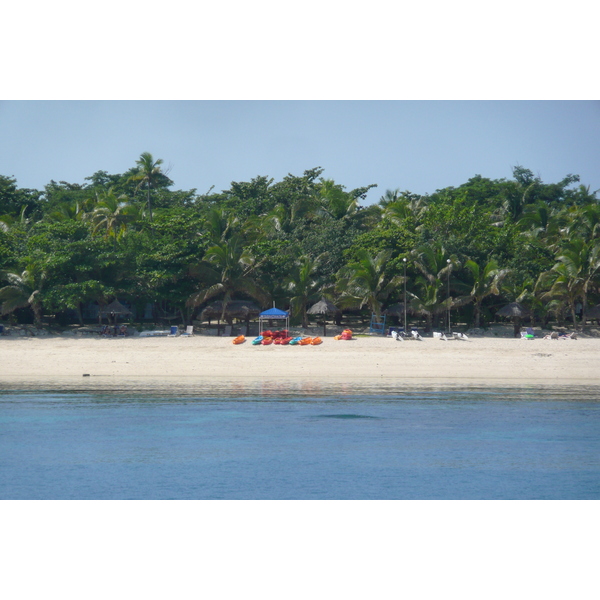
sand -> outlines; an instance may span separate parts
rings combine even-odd
[[[556,340],[527,340],[500,338],[472,338],[467,341],[443,341],[431,338],[398,342],[386,337],[358,337],[351,341],[338,341],[326,337],[320,346],[252,346],[249,341],[241,345],[233,345],[230,338],[206,336],[145,338],[0,338],[0,381],[8,385],[24,382],[41,385],[56,383],[95,386],[110,386],[126,382],[136,382],[141,385],[186,386],[203,382],[211,384],[234,384],[242,382],[281,382],[290,381],[330,385],[370,383],[418,385],[432,383],[452,385],[472,384],[477,385],[600,385],[600,339]]]

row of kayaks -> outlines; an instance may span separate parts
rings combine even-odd
[[[251,341],[252,345],[269,345],[273,344],[278,345],[298,345],[302,346],[307,345],[318,345],[322,343],[322,339],[319,337],[306,337],[302,336],[292,337],[275,337],[260,335]],[[241,335],[232,340],[233,344],[240,344],[246,341],[245,336]]]

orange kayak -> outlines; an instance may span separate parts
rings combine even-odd
[[[273,343],[273,338],[269,337],[265,337],[261,342],[262,345],[269,345]]]
[[[316,337],[312,339],[311,344],[312,345],[318,345],[322,343],[322,339],[320,337]]]
[[[311,337],[308,337],[304,338],[299,341],[299,345],[310,345],[312,341],[312,339]]]
[[[245,337],[244,335],[240,335],[232,340],[232,343],[237,345],[242,343],[245,342]]]

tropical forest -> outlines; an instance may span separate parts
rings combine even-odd
[[[524,166],[513,167],[511,179],[489,179],[477,174],[458,187],[448,187],[423,195],[400,189],[378,190],[375,181],[353,190],[327,177],[321,166],[276,181],[266,176],[232,184],[224,191],[177,190],[161,160],[144,151],[128,171],[119,175],[97,170],[81,183],[51,180],[42,190],[20,188],[14,177],[0,175],[0,323],[45,326],[84,325],[89,305],[105,306],[116,299],[133,310],[132,324],[141,326],[168,316],[184,326],[194,323],[208,304],[220,301],[224,310],[233,301],[251,301],[263,309],[274,307],[290,311],[293,324],[306,327],[312,317],[306,311],[323,298],[341,310],[341,322],[348,316],[379,320],[390,306],[399,306],[426,331],[447,326],[446,319],[469,328],[485,328],[500,317],[496,313],[510,302],[526,308],[528,323],[545,326],[551,321],[577,330],[599,316],[593,309],[600,301],[600,205],[597,195],[577,175],[567,174],[560,182],[546,183]]]

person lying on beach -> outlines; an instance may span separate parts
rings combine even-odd
[[[543,339],[552,339],[556,340],[561,339],[577,339],[577,333],[573,332],[569,334],[565,333],[561,333],[553,332],[550,334],[545,335]]]

